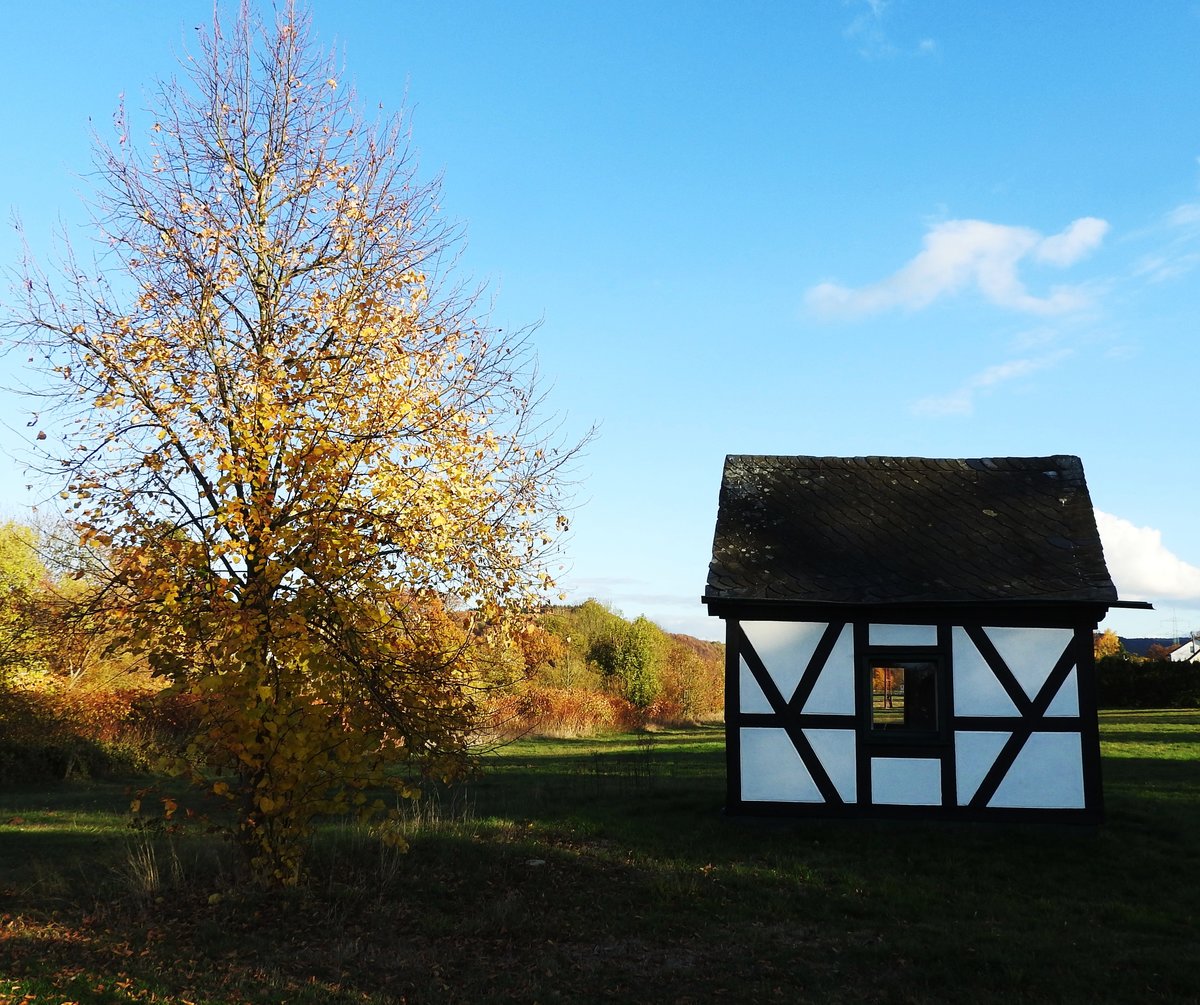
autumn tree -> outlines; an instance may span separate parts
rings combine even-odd
[[[264,25],[244,6],[235,25],[213,21],[179,79],[159,84],[142,145],[121,108],[114,142],[97,141],[96,252],[87,258],[66,247],[59,268],[24,263],[16,336],[43,365],[58,404],[56,424],[36,435],[50,473],[59,477],[79,535],[106,557],[103,606],[135,651],[201,704],[203,726],[180,765],[199,781],[216,768],[215,789],[236,802],[239,836],[257,875],[273,884],[297,881],[304,838],[317,814],[356,813],[386,828],[386,810],[365,791],[381,784],[413,797],[421,773],[450,778],[461,772],[481,709],[478,690],[495,684],[506,663],[494,660],[507,611],[526,608],[550,582],[540,562],[560,511],[556,476],[565,454],[544,444],[525,339],[474,320],[474,301],[449,284],[438,264],[452,257],[454,233],[440,221],[437,186],[419,180],[402,120],[364,121],[351,88],[310,40],[307,19],[290,7]]]
[[[58,690],[110,682],[117,667],[103,656],[108,643],[102,620],[89,616],[87,600],[92,586],[78,564],[65,565],[55,528],[8,521],[0,526],[0,692],[13,686]]]
[[[516,627],[512,634],[513,641],[523,665],[530,674],[547,667],[554,667],[563,661],[566,649],[566,645],[563,640],[535,622],[530,621]]]
[[[1093,639],[1094,657],[1098,659],[1123,654],[1125,650],[1123,644],[1120,639],[1112,629],[1107,629],[1100,633],[1094,633]]]
[[[723,652],[718,644],[677,635],[667,637],[667,648],[660,671],[661,689],[658,702],[684,720],[693,721],[719,712],[722,708],[724,667]]]
[[[38,555],[36,531],[31,527],[9,521],[0,525],[0,690],[9,687],[22,674],[46,669],[46,635],[44,631],[45,618],[39,616],[46,606],[48,574]]]

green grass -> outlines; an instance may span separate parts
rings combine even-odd
[[[128,832],[121,811],[128,800],[120,785],[97,782],[0,794],[0,1000],[104,1002],[553,1002],[866,1001],[893,1002],[1198,1001],[1196,879],[1200,862],[1200,712],[1104,712],[1102,722],[1107,822],[1099,828],[736,820],[722,816],[724,751],[719,727],[575,740],[525,740],[490,757],[487,773],[463,791],[434,793],[412,822],[410,853],[385,855],[355,829],[330,825],[315,844],[311,885],[273,900],[240,885],[230,850],[201,832],[157,843]],[[137,856],[155,848],[154,869]]]

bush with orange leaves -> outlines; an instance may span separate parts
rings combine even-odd
[[[52,679],[0,691],[0,782],[9,783],[68,779],[75,777],[101,777],[149,771],[156,752],[170,735],[154,706],[155,695],[139,689],[89,690],[62,688]]]
[[[645,726],[646,715],[621,696],[593,690],[561,688],[531,683],[500,703],[495,717],[496,735],[506,738],[533,735],[564,737],[578,737],[606,731],[628,730]]]

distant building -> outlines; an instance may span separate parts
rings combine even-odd
[[[1180,662],[1193,662],[1200,663],[1200,643],[1196,639],[1192,639],[1183,643],[1170,653],[1170,657],[1171,661]]]
[[[942,816],[951,818],[1099,820],[1103,812],[1091,633],[1111,606],[1148,607],[1119,601],[1106,567],[1081,464],[1077,457],[942,459],[891,457],[731,456],[726,459],[704,604],[726,622],[727,810],[738,813],[843,816]]]

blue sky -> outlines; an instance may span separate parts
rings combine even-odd
[[[1078,454],[1083,458],[1112,573],[1124,598],[1153,600],[1154,613],[1114,612],[1107,623],[1125,635],[1164,635],[1200,627],[1200,463],[1194,457],[1200,358],[1200,11],[1194,3],[1012,1],[989,5],[927,0],[809,0],[795,3],[317,2],[311,7],[318,40],[338,50],[366,108],[413,109],[413,140],[427,175],[443,174],[445,213],[468,228],[462,273],[487,284],[499,327],[541,322],[534,337],[550,399],[569,435],[600,426],[578,469],[582,479],[561,581],[574,600],[596,595],[631,617],[643,612],[669,629],[718,638],[722,626],[700,606],[725,453],[959,456]],[[5,156],[0,161],[2,208],[20,213],[35,251],[44,256],[55,221],[76,228],[89,164],[89,127],[106,129],[120,93],[138,109],[212,13],[210,0],[100,5],[49,1],[8,12],[9,53],[0,69]],[[19,518],[28,496],[19,462],[0,459],[0,505]],[[0,234],[0,262],[13,263],[20,250],[10,227]],[[22,428],[22,403],[7,402],[0,412]]]

